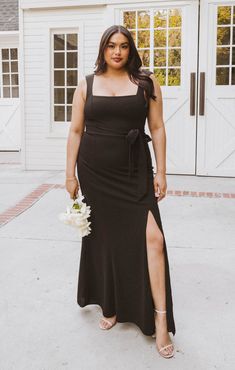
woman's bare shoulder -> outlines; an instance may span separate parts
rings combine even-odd
[[[152,79],[154,86],[155,94],[158,98],[162,98],[161,88],[160,84],[154,74],[155,73],[152,73],[148,76]]]
[[[161,85],[159,83],[153,72],[152,71],[150,75],[149,73],[149,76],[152,80],[154,84],[154,85],[159,86]]]
[[[87,86],[86,78],[85,77],[81,79],[78,84],[75,90],[74,95],[74,102],[79,101],[77,100],[83,99],[85,102],[86,98]]]

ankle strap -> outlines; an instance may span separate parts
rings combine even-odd
[[[166,313],[168,311],[163,311],[155,309],[153,310],[159,313]]]

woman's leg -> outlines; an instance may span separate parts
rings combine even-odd
[[[149,272],[151,287],[155,308],[159,310],[166,310],[165,280],[165,266],[163,244],[163,236],[161,231],[159,228],[151,211],[149,209],[148,214],[146,230],[147,254]],[[155,321],[156,327],[156,341],[158,348],[160,348],[168,344],[172,343],[171,339],[167,330],[166,314],[160,314],[156,313]],[[163,354],[167,354],[172,353],[172,347],[169,347],[163,351]]]

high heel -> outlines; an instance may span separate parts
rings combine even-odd
[[[161,356],[165,358],[169,358],[173,357],[175,353],[174,348],[174,344],[172,343],[167,345],[166,345],[162,347],[159,349],[157,348],[158,351]],[[171,353],[167,354],[166,354],[161,353],[167,348],[170,348],[168,347],[173,347],[173,349]],[[165,314],[166,314],[167,311],[164,311],[158,310],[154,308],[154,311],[158,313]],[[152,335],[153,338],[156,338],[156,331],[155,334]]]
[[[116,320],[116,316],[114,321],[113,321],[106,319],[108,318],[102,317],[100,320],[99,325],[100,329],[104,330],[108,330],[112,328],[116,323],[117,322]],[[104,327],[101,322],[102,322],[102,321],[107,323],[109,324],[108,327]]]

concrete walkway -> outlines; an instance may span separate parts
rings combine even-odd
[[[173,293],[176,334],[173,338],[177,351],[174,359],[163,359],[156,352],[154,339],[143,335],[138,327],[131,323],[119,323],[110,331],[101,331],[98,327],[98,320],[102,313],[99,306],[93,305],[81,308],[76,304],[77,281],[80,251],[80,240],[74,230],[58,221],[57,216],[71,201],[63,186],[65,174],[61,171],[23,171],[18,164],[0,164],[0,218],[4,220],[8,208],[11,212],[11,219],[4,223],[0,229],[1,256],[0,261],[1,321],[0,370],[123,370],[145,369],[174,370],[233,370],[235,365],[234,337],[235,321],[233,315],[235,304],[235,271],[234,267],[235,253],[235,197],[235,179],[168,175],[167,179],[169,194],[159,204],[168,249]],[[22,207],[20,213],[14,213],[14,208],[21,202]],[[195,196],[190,193],[184,196],[183,191],[196,192]],[[199,192],[208,192],[203,196],[199,196]],[[229,197],[214,194],[230,194]],[[48,187],[38,188],[43,184]]]

